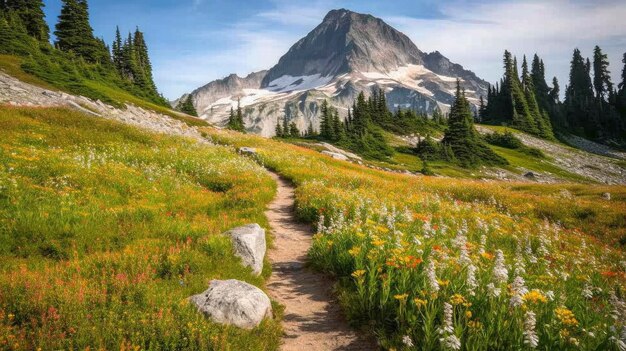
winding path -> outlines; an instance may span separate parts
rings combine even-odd
[[[266,212],[274,238],[273,247],[269,252],[269,258],[272,264],[273,274],[268,282],[267,287],[271,297],[286,307],[283,322],[284,335],[281,351],[359,350],[376,350],[371,341],[366,340],[349,327],[342,315],[339,304],[332,296],[332,281],[305,268],[306,255],[311,244],[313,233],[310,226],[297,222],[294,211],[295,201],[293,186],[287,181],[275,174],[271,173],[278,186],[277,195]]]

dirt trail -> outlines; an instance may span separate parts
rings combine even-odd
[[[272,174],[278,186],[278,193],[266,212],[274,238],[274,246],[269,252],[269,258],[272,264],[273,274],[267,284],[268,290],[273,299],[285,306],[285,314],[283,322],[284,333],[281,351],[353,350],[375,350],[372,342],[363,338],[350,328],[343,317],[338,303],[331,294],[332,282],[304,267],[307,252],[311,244],[313,232],[309,226],[298,222],[295,217],[294,208],[294,188],[290,183],[276,175]]]

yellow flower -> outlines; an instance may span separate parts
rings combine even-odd
[[[468,322],[468,326],[471,330],[478,331],[482,330],[482,323],[478,322],[480,321],[475,321],[473,320]]]
[[[560,307],[555,309],[555,313],[557,317],[564,326],[571,327],[576,327],[578,324],[578,322],[574,315],[572,311],[571,311],[565,307]]]
[[[372,242],[373,245],[379,247],[385,244],[385,241],[383,240],[381,240],[377,238],[375,238]]]
[[[467,302],[466,300],[463,296],[459,294],[456,294],[451,297],[450,302],[453,305],[457,305],[464,304]]]
[[[449,285],[450,281],[448,280],[441,280],[437,279],[438,283],[441,287],[445,287]]]
[[[537,302],[547,303],[547,297],[542,294],[539,290],[532,290],[524,295],[523,298],[524,302],[539,303]]]
[[[417,308],[420,308],[426,306],[427,302],[427,300],[425,300],[418,298],[416,298],[413,300]]]
[[[468,309],[465,313],[465,315],[467,319],[471,319],[472,315],[472,312],[469,310]]]
[[[399,295],[395,295],[394,298],[395,299],[400,301],[404,301],[408,298],[408,294],[403,294]]]
[[[352,277],[356,278],[357,279],[362,278],[366,272],[365,270],[358,270],[352,273]]]
[[[347,252],[352,256],[355,257],[359,255],[361,251],[361,248],[356,246],[354,247]]]

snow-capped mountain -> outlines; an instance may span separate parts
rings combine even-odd
[[[424,53],[405,35],[378,18],[341,9],[329,12],[321,24],[294,45],[271,70],[253,73],[244,78],[234,75],[210,83],[192,92],[197,110],[202,118],[216,124],[224,124],[227,120],[230,109],[240,103],[243,108],[246,126],[249,131],[268,136],[273,136],[276,123],[284,118],[295,121],[302,131],[311,123],[315,126],[319,126],[318,109],[325,98],[345,116],[349,107],[361,90],[367,94],[377,88],[385,91],[390,108],[409,108],[430,113],[437,107],[445,111],[452,102],[456,79],[460,78],[470,102],[477,104],[479,96],[486,95],[487,83],[459,65],[451,62],[439,52]]]

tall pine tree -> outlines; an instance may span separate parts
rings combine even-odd
[[[87,0],[63,0],[63,5],[55,31],[55,35],[57,39],[56,46],[63,51],[74,53],[89,62],[94,63],[108,64],[110,61],[110,54],[104,43],[94,37],[92,28],[89,22],[89,14]]]
[[[198,114],[195,108],[192,94],[188,94],[186,98],[180,103],[179,102],[178,110],[189,115],[197,117],[199,115]]]
[[[466,98],[460,87],[460,80],[457,81],[455,100],[452,106],[448,120],[448,127],[442,141],[444,148],[449,148],[452,152],[454,157],[462,167],[474,167],[482,164],[487,165],[495,165],[506,164],[506,160],[495,154],[479,136],[474,127],[472,114],[469,103]]]
[[[566,91],[564,104],[565,108],[567,128],[572,132],[594,138],[597,136],[598,120],[594,106],[594,94],[590,76],[588,59],[586,63],[579,50],[575,49],[572,58],[569,79],[569,84]]]
[[[26,29],[27,33],[38,40],[46,43],[49,39],[49,28],[45,20],[45,15],[43,10],[44,4],[42,0],[5,0],[2,7],[4,11],[10,11],[18,16],[21,20]]]

